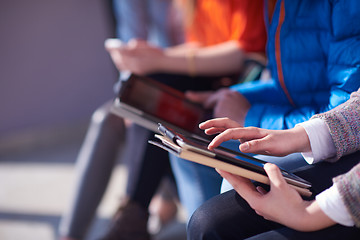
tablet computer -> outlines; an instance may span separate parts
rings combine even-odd
[[[122,117],[128,118],[140,125],[157,132],[157,123],[162,123],[170,126],[180,132],[186,133],[187,135],[200,136],[203,138],[209,138],[199,129],[198,124],[203,121],[211,118],[211,111],[205,109],[200,105],[190,101],[185,97],[184,93],[159,82],[147,77],[132,74],[127,80],[122,82],[118,95],[114,102],[112,109],[112,112]]]
[[[158,130],[161,135],[155,135],[161,141],[148,141],[151,143],[183,158],[192,161],[208,166],[225,170],[235,174],[249,178],[263,183],[268,184],[268,180],[267,175],[264,169],[264,165],[266,162],[243,153],[220,146],[211,151],[207,148],[209,141],[194,138],[179,133],[166,126],[159,124]],[[309,189],[311,187],[311,183],[283,169],[280,169],[283,176],[287,182],[302,194],[306,196],[312,195]]]

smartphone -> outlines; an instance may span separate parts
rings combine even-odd
[[[115,38],[108,38],[110,39],[106,39],[104,43],[105,48],[120,48],[125,45],[125,43],[119,39]]]

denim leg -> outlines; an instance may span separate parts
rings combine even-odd
[[[167,47],[171,46],[175,44],[172,38],[172,28],[170,18],[171,18],[170,13],[172,1],[164,0],[148,0],[148,7],[149,21],[151,21],[149,28],[149,33],[148,40],[154,44],[163,47]]]
[[[71,199],[69,208],[66,213],[62,216],[59,228],[61,236],[71,237],[79,239],[83,239],[91,222],[95,216],[96,210],[102,198],[108,184],[113,169],[116,162],[120,143],[124,141],[125,131],[124,120],[115,115],[111,114],[110,109],[113,101],[109,101],[94,112],[84,141],[76,161],[76,177],[73,195]]]
[[[165,0],[113,0],[113,6],[114,14],[117,22],[116,31],[117,35],[122,41],[127,42],[131,39],[136,38],[147,40],[161,47],[167,47],[173,45],[174,43],[171,38],[172,27],[169,20],[169,16],[171,5],[171,1]]]
[[[179,196],[181,202],[184,206],[187,211],[189,218],[195,210],[207,200],[219,194],[221,188],[222,178],[213,168],[182,159],[170,154],[170,159],[171,165],[177,185]],[[239,151],[238,147],[240,142],[233,140],[232,141],[228,141],[222,144],[223,147],[226,147],[235,151]]]
[[[117,21],[116,28],[117,37],[121,39],[122,41],[127,42],[133,38],[138,38],[146,40],[148,36],[148,27],[147,0],[113,0],[113,9],[116,20]]]
[[[195,210],[208,199],[219,194],[222,179],[220,175],[212,168],[189,161],[177,157],[177,156],[170,154],[170,160],[172,169],[175,177],[178,190],[179,196],[181,202],[185,208],[189,218]]]

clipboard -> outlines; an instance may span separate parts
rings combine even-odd
[[[263,167],[266,162],[251,156],[222,147],[218,147],[213,150],[207,149],[209,141],[203,139],[193,138],[190,136],[185,136],[159,123],[158,130],[159,134],[154,135],[158,139],[149,141],[149,143],[161,148],[181,158],[207,166],[220,169],[261,183],[269,185],[269,180]],[[296,190],[302,195],[308,197],[312,196],[311,187],[311,183],[283,169],[280,169],[283,176],[288,184]]]

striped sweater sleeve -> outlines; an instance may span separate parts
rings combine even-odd
[[[326,123],[336,148],[337,153],[336,160],[343,156],[354,152],[360,150],[360,89],[356,92],[352,93],[349,100],[328,112],[316,115],[312,118],[320,118]],[[347,173],[334,178],[333,181],[336,186],[347,209],[354,221],[357,227],[360,227],[360,162]]]
[[[353,167],[348,173],[339,176],[333,179],[333,180],[336,185],[344,203],[353,219],[357,227],[360,227],[360,163]]]
[[[350,99],[346,102],[331,110],[327,112],[315,115],[311,118],[320,118],[325,122],[329,129],[330,133],[335,145],[337,154],[337,160],[342,156],[352,153],[356,151],[360,150],[360,89],[356,92],[352,93]]]

